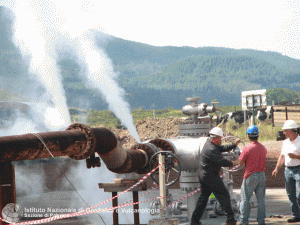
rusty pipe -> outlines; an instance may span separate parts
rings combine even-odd
[[[154,139],[146,143],[141,143],[134,146],[130,149],[124,149],[118,141],[114,141],[115,145],[114,147],[110,149],[100,150],[96,150],[97,152],[104,162],[109,170],[116,173],[129,173],[134,172],[140,174],[144,174],[150,171],[158,165],[157,159],[154,159],[152,165],[149,165],[149,162],[152,156],[159,151],[170,151],[175,152],[174,146],[171,145],[166,141],[162,139]]]
[[[37,134],[29,134],[10,136],[0,137],[0,162],[10,161],[29,160],[52,157],[51,154],[55,157],[68,156],[73,159],[83,159],[88,157],[94,152],[95,144],[95,138],[93,134],[92,129],[85,125],[81,124],[74,124],[69,126],[66,131],[50,132],[41,133]],[[51,153],[50,155],[49,150]]]
[[[31,160],[43,158],[66,156],[76,160],[86,159],[95,152],[97,152],[104,162],[109,170],[116,173],[129,173],[133,172],[140,173],[146,173],[156,165],[149,167],[148,163],[153,154],[160,150],[152,143],[138,144],[131,149],[126,150],[121,146],[116,137],[109,129],[103,128],[91,128],[83,124],[76,123],[68,127],[66,131],[50,132],[0,137],[0,162],[4,162],[24,160]]]
[[[147,144],[138,144],[132,147],[132,149],[124,149],[113,133],[108,130],[98,129],[94,131],[96,136],[101,136],[101,137],[105,136],[104,141],[97,145],[95,150],[101,158],[106,165],[109,170],[116,173],[129,173],[133,172],[141,174],[148,172],[157,165],[152,165],[149,168],[149,162],[152,156],[159,150],[156,146],[149,143]]]

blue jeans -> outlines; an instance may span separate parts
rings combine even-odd
[[[296,166],[298,167],[286,167],[285,172],[285,177],[286,191],[289,198],[292,210],[292,216],[295,217],[300,218],[300,212],[299,208],[300,204],[300,166]]]
[[[260,172],[256,172],[251,174],[248,178],[244,179],[242,184],[241,191],[241,198],[242,198],[240,206],[240,213],[241,211],[240,221],[244,224],[249,224],[249,219],[251,207],[250,201],[252,196],[253,192],[255,192],[257,203],[258,210],[257,211],[257,220],[258,224],[264,224],[266,215],[265,212],[265,198],[266,182],[265,173],[261,171]]]

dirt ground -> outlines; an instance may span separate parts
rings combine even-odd
[[[159,138],[163,138],[167,139],[176,137],[179,134],[178,129],[178,125],[184,120],[180,118],[169,117],[164,119],[160,118],[155,119],[151,118],[140,120],[135,125],[140,138],[141,142],[145,141],[149,139]],[[115,129],[109,129],[117,136],[121,142],[124,148],[127,149],[136,144],[135,140],[130,134],[128,130],[113,128]],[[282,144],[282,141],[277,141],[276,140],[272,141],[262,142],[266,147],[268,151],[268,159],[277,159],[280,153],[281,148]]]
[[[150,118],[139,120],[135,125],[140,138],[141,142],[143,142],[149,139],[160,138],[173,138],[177,136],[178,136],[178,126],[182,121],[182,119],[173,117],[162,119],[164,118],[155,118],[157,119]],[[131,136],[128,130],[118,129],[111,129],[114,134],[118,137],[122,144],[125,149],[127,149],[134,145],[136,143],[135,139]]]
[[[178,129],[178,125],[184,120],[180,118],[171,117],[167,118],[155,118],[157,119],[149,118],[141,120],[136,123],[136,128],[140,138],[141,142],[145,141],[149,139],[160,138],[168,139],[173,138],[179,135]],[[282,168],[276,178],[272,178],[271,174],[276,165],[277,159],[280,154],[282,143],[282,141],[277,141],[275,140],[273,141],[262,142],[268,150],[267,158],[266,171],[267,183],[267,187],[284,187],[284,169]],[[135,140],[130,134],[128,130],[120,129],[111,129],[112,131],[121,142],[124,148],[127,149],[136,144]],[[235,187],[241,186],[244,169],[234,174],[234,178]]]

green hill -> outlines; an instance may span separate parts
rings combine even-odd
[[[241,91],[257,89],[287,88],[299,92],[300,74],[300,65],[299,60],[293,59],[276,52],[268,52],[244,49],[240,50],[223,48],[205,47],[201,48],[181,47],[157,47],[124,40],[117,38],[112,38],[99,45],[104,48],[114,64],[115,70],[119,72],[119,81],[121,86],[125,89],[128,94],[126,97],[132,107],[157,108],[161,108],[170,107],[179,108],[186,103],[185,98],[193,96],[200,96],[202,102],[209,102],[213,99],[216,99],[225,105],[240,105]]]
[[[268,52],[245,49],[238,50],[234,49],[211,47],[194,48],[190,47],[174,47],[170,46],[158,47],[111,37],[101,35],[96,44],[105,52],[113,64],[114,70],[118,75],[118,83],[126,92],[125,98],[132,108],[157,109],[172,108],[179,109],[186,104],[186,97],[201,97],[201,102],[209,103],[212,99],[216,99],[223,105],[239,105],[241,101],[241,92],[256,89],[264,89],[285,88],[296,92],[300,91],[300,61],[275,52]],[[39,83],[32,86],[32,81],[35,76],[28,71],[29,63],[22,57],[12,41],[12,18],[7,10],[0,8],[0,88],[25,96],[41,96],[45,95],[45,89]],[[85,68],[73,54],[60,49],[57,53],[59,57],[57,64],[61,72],[63,84],[67,99],[68,106],[86,109],[103,110],[108,109],[108,105],[103,97],[98,91],[87,86],[84,78]]]

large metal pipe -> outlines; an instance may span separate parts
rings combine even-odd
[[[139,144],[132,147],[132,149],[123,149],[123,148],[118,141],[113,148],[104,150],[105,149],[96,149],[96,151],[104,162],[109,170],[116,173],[130,173],[134,172],[139,174],[143,174],[148,172],[157,166],[157,162],[158,161],[154,160],[152,165],[148,165],[151,158],[156,152],[161,151],[156,146],[149,143]]]
[[[129,173],[133,172],[140,173],[145,173],[147,172],[156,165],[154,165],[150,168],[148,164],[151,157],[159,150],[156,146],[149,143],[143,144],[138,144],[131,149],[124,150],[114,134],[109,129],[103,128],[91,128],[83,124],[76,123],[71,125],[64,131],[50,132],[0,137],[0,162],[6,162],[24,160],[30,160],[43,158],[67,156],[73,159],[78,160],[85,159],[91,156],[95,152],[97,152],[104,162],[109,170],[116,173]]]
[[[200,153],[203,147],[207,140],[207,137],[192,138],[190,137],[175,137],[177,138],[169,139],[155,139],[150,141],[150,143],[152,143],[156,145],[160,149],[166,151],[171,151],[178,156],[178,158],[180,161],[181,169],[184,171],[189,171],[193,172],[198,170],[199,168]]]
[[[91,128],[83,124],[76,124],[69,126],[66,131],[39,133],[0,137],[0,167],[2,172],[0,174],[0,213],[5,205],[16,202],[14,173],[12,161],[27,160],[31,160],[43,158],[66,156],[76,160],[85,159],[93,155],[96,151],[104,162],[109,170],[116,173],[129,173],[134,172],[143,174],[149,171],[156,166],[155,160],[151,168],[149,165],[149,161],[154,154],[159,150],[156,146],[150,143],[146,144],[138,144],[131,149],[124,150],[114,134],[109,129],[103,128]],[[5,223],[0,221],[0,225]]]
[[[26,134],[22,135],[8,136],[0,137],[0,162],[13,161],[25,160],[29,160],[53,157],[68,156],[73,159],[83,159],[89,157],[94,151],[96,139],[93,133],[92,129],[85,125],[81,124],[74,124],[68,127],[66,131],[50,132],[34,134]],[[51,153],[50,155],[49,150]]]

